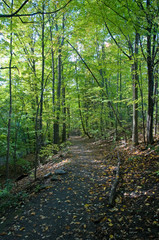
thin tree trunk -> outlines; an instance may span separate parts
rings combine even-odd
[[[105,73],[104,69],[103,71],[102,63],[104,64],[105,55],[104,46],[104,42],[102,45],[102,57],[100,57],[99,50],[99,45],[97,40],[96,45],[97,45],[96,49],[97,53],[98,64],[100,68],[99,67],[99,72],[102,79],[101,86],[103,88],[104,88],[105,76],[104,78]],[[100,135],[103,136],[104,136],[104,123],[103,118],[104,106],[104,102],[103,104],[104,96],[102,91],[101,95],[102,103],[101,101],[100,116]]]
[[[12,64],[13,48],[12,50],[13,46],[13,38],[12,27],[13,29],[12,22],[12,18],[11,16],[10,29],[10,53],[9,70],[9,98],[10,96],[9,105],[9,111],[8,122],[7,139],[7,146],[6,163],[6,178],[8,181],[9,177],[9,165],[10,149],[10,140],[11,126],[12,110],[12,70],[11,66],[12,68]],[[11,5],[11,14],[13,11],[13,0],[12,0]]]
[[[69,138],[70,134],[70,106],[69,106],[66,108],[67,112],[67,138]]]
[[[54,56],[53,41],[52,31],[53,23],[51,26],[51,20],[49,17],[50,27],[50,32],[51,48],[51,59],[52,75],[52,105],[53,115],[53,119],[55,116],[55,65]],[[53,126],[53,142],[55,142],[54,137],[55,133],[54,132],[54,123]]]
[[[58,52],[58,78],[57,95],[57,104],[56,113],[56,117],[54,125],[54,142],[55,144],[59,144],[60,142],[59,124],[60,114],[60,104],[61,92],[62,76],[62,47],[64,43],[64,36],[58,38],[59,47]],[[65,19],[63,14],[62,28],[64,33],[65,24],[64,26]],[[58,31],[58,26],[56,23],[56,31]]]
[[[143,83],[142,85],[142,77],[141,64],[140,67],[140,72],[141,86],[139,81],[139,86],[141,98],[142,112],[142,121],[143,135],[144,143],[146,143],[145,132],[145,121],[144,106],[144,101],[142,87]]]
[[[40,111],[39,115],[40,119],[39,126],[40,134],[39,138],[40,144],[39,143],[40,147],[40,149],[43,144],[43,134],[42,130],[43,126],[42,118],[43,112],[43,100],[44,86],[44,82],[45,60],[45,51],[44,49],[45,45],[44,41],[45,33],[45,21],[44,14],[42,14],[42,40],[41,38],[42,44],[42,71],[41,88],[40,106]],[[43,12],[44,12],[45,6],[43,2],[42,10],[43,8]]]
[[[158,76],[159,72],[157,68],[155,76],[155,108],[156,106],[155,113],[155,135],[157,135],[158,129],[158,98],[157,100],[158,96]]]
[[[38,160],[39,150],[39,143],[40,145],[38,134],[38,128],[39,124],[38,117],[39,108],[39,104],[38,104],[36,113],[35,126],[35,141],[36,139],[35,144],[35,155],[34,170],[34,178],[36,181],[37,175]]]
[[[120,95],[120,99],[119,97],[120,101],[122,101],[122,79],[121,66],[121,54],[120,57],[120,66],[119,77],[119,81]],[[120,110],[120,118],[122,121],[122,103],[120,102],[119,106]]]
[[[77,67],[75,64],[75,68],[76,80],[76,86],[78,98],[78,103],[79,113],[81,121],[82,128],[85,135],[89,137],[87,138],[90,138],[90,136],[85,127],[81,108],[81,103],[79,89],[78,81],[77,72]]]
[[[153,121],[154,103],[153,97],[154,91],[154,78],[153,71],[154,69],[152,59],[152,54],[151,50],[152,46],[151,40],[152,36],[152,21],[150,16],[148,16],[147,19],[148,25],[147,32],[147,60],[148,78],[148,106],[147,123],[147,142],[148,144],[152,144],[154,140],[153,139]],[[147,9],[149,12],[149,8],[151,4],[150,0],[147,0]]]
[[[132,140],[134,145],[138,145],[138,84],[139,80],[138,69],[138,58],[137,60],[138,54],[139,39],[139,35],[136,31],[135,38],[135,51],[134,64],[132,66],[133,83],[133,123]]]
[[[62,86],[63,84],[62,89],[62,103],[63,117],[63,122],[62,137],[62,142],[65,142],[66,140],[66,94],[65,90],[66,92],[65,85],[63,71],[63,65],[62,68]]]
[[[63,86],[62,91],[62,99],[63,103],[62,101],[63,109],[63,123],[62,138],[62,142],[65,142],[66,140],[66,108],[65,103],[66,105],[65,100],[65,86]]]
[[[16,122],[15,120],[15,124],[16,128],[15,126],[15,131],[14,146],[14,151],[13,155],[14,165],[14,174],[16,177],[16,169],[17,155],[17,147],[18,133],[18,126],[16,126]]]
[[[132,65],[133,82],[133,126],[132,137],[132,141],[134,145],[138,145],[138,101],[137,103],[138,99],[138,90],[137,83],[135,75],[135,73],[136,75],[135,70],[136,72],[135,67],[136,69],[135,64]]]
[[[115,139],[117,142],[118,138],[118,123],[116,118],[115,123]],[[117,97],[119,94],[119,71],[118,69],[117,76]],[[116,110],[118,113],[118,101],[116,104]]]
[[[59,131],[59,127],[60,111],[60,105],[61,89],[61,69],[62,65],[61,56],[61,45],[59,46],[58,57],[58,79],[57,94],[57,99],[56,114],[56,118],[54,124],[54,144],[59,144],[60,142]]]

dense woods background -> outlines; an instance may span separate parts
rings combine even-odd
[[[0,4],[0,43],[1,49],[0,56],[0,161],[6,163],[6,178],[9,178],[9,161],[13,165],[16,172],[18,161],[24,156],[31,153],[35,153],[33,162],[36,178],[36,169],[42,152],[57,151],[60,144],[66,141],[70,134],[83,134],[90,137],[107,139],[109,136],[115,140],[120,139],[132,138],[133,145],[137,145],[139,140],[152,145],[155,136],[158,132],[158,102],[159,50],[159,2],[155,0],[112,0],[108,1],[104,0],[72,0],[68,1],[28,0],[2,0]],[[23,162],[23,166],[30,168]]]

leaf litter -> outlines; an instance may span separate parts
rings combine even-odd
[[[159,199],[158,191],[159,185],[158,175],[156,174],[159,157],[155,151],[143,151],[141,146],[133,149],[121,145],[115,146],[111,142],[103,141],[95,141],[74,137],[72,140],[72,145],[68,154],[61,165],[65,167],[66,174],[60,177],[60,181],[51,182],[50,178],[44,180],[47,187],[38,192],[32,191],[27,201],[15,211],[10,219],[10,211],[0,218],[0,239],[10,240],[23,239],[67,239],[71,240],[110,239],[141,239],[159,239],[158,231]],[[121,175],[116,194],[115,205],[110,207],[108,202],[111,186],[114,180],[117,163],[117,152],[119,151],[122,162],[121,167]],[[51,170],[52,162],[46,164]],[[43,175],[47,173],[47,167],[45,166],[45,170]],[[21,188],[25,185],[23,181]]]

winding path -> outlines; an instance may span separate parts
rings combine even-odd
[[[104,186],[106,179],[109,181],[109,176],[106,176],[106,172],[107,164],[103,155],[97,151],[93,142],[79,137],[71,138],[72,144],[69,151],[69,163],[65,164],[64,168],[67,174],[60,176],[60,181],[50,182],[47,188],[34,195],[33,197],[12,215],[10,216],[10,220],[4,221],[0,226],[0,233],[5,235],[0,237],[0,240],[15,240],[20,239],[39,240],[43,239],[54,240],[64,239],[65,240],[90,240],[99,239],[96,233],[96,229],[95,218],[98,218],[104,214],[106,190]]]

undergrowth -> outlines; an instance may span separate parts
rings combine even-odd
[[[12,181],[8,180],[6,183],[4,188],[3,189],[1,185],[0,188],[0,211],[1,213],[5,212],[5,210],[11,207],[15,207],[16,206],[20,203],[24,201],[27,196],[28,196],[27,193],[23,192],[19,192],[16,194],[12,192],[12,189],[14,185]]]

